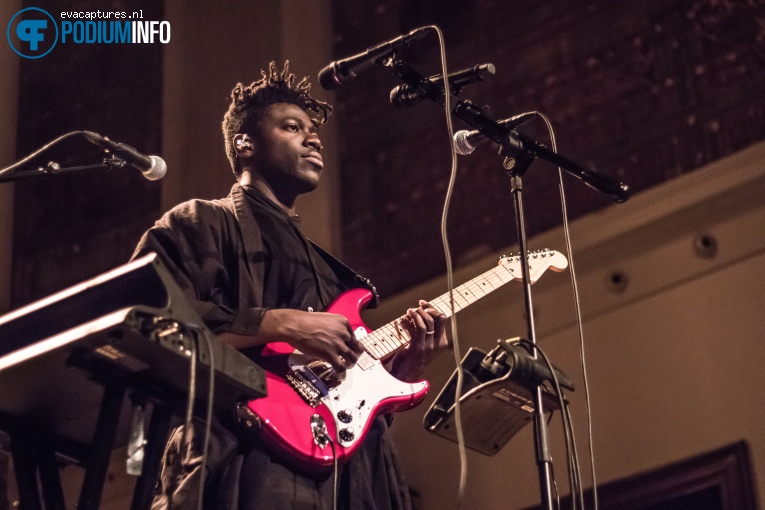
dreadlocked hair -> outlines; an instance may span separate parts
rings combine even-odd
[[[236,155],[233,145],[233,137],[239,133],[253,134],[257,127],[258,121],[269,106],[279,103],[289,103],[297,105],[304,110],[316,113],[319,117],[316,121],[319,125],[324,124],[332,110],[332,106],[325,102],[320,101],[310,96],[311,85],[306,77],[296,83],[296,76],[289,72],[289,61],[285,62],[283,70],[279,71],[274,61],[269,63],[268,72],[261,70],[262,78],[246,86],[241,83],[237,84],[231,93],[231,103],[223,118],[222,127],[226,153],[237,179],[240,173],[236,160]]]

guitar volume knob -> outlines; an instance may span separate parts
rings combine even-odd
[[[337,416],[338,420],[339,420],[344,423],[349,423],[351,422],[353,418],[350,409],[346,409],[344,410],[338,411]]]
[[[342,441],[347,442],[352,441],[355,437],[355,433],[353,427],[345,427],[347,428],[340,429],[339,434],[338,432],[339,437]]]

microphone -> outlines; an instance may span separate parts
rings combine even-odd
[[[102,147],[135,168],[141,171],[146,178],[153,181],[161,179],[165,176],[167,170],[167,166],[164,160],[158,156],[147,156],[139,152],[134,148],[128,145],[113,141],[94,132],[84,131],[84,136],[92,143]]]
[[[467,155],[471,154],[479,143],[491,139],[477,130],[470,131],[466,130],[461,130],[454,134],[454,141],[457,154],[462,155]],[[496,123],[510,131],[528,122],[539,114],[535,111],[519,114]]]
[[[496,70],[494,64],[488,63],[457,71],[448,75],[448,80],[453,94],[458,94],[461,88],[468,85],[482,81],[484,81],[484,73],[495,74]],[[390,101],[392,105],[409,107],[417,104],[423,100],[426,96],[425,92],[419,87],[414,87],[410,85],[400,85],[391,90],[390,95]],[[423,83],[429,82],[441,87],[443,79],[442,74],[438,74],[426,78]]]
[[[427,26],[415,29],[408,33],[391,40],[372,47],[359,54],[340,60],[331,63],[320,71],[318,75],[320,85],[326,90],[335,90],[348,83],[356,77],[371,68],[379,61],[390,56],[425,36],[433,27]]]

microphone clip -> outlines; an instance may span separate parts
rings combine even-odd
[[[128,162],[124,159],[118,156],[115,152],[105,149],[106,156],[103,160],[103,163],[109,167],[104,170],[108,172],[114,169],[121,169],[128,165]]]
[[[574,392],[575,386],[573,381],[557,367],[552,365],[552,372],[544,360],[533,357],[528,348],[522,343],[529,344],[530,342],[519,337],[515,337],[504,340],[500,339],[496,348],[483,360],[482,365],[499,361],[504,363],[510,367],[511,377],[520,383],[532,388],[547,382],[556,382],[562,387]],[[497,359],[492,359],[493,355]]]
[[[403,107],[412,107],[428,97],[428,87],[436,86],[443,92],[443,77],[440,73],[424,79],[418,86],[414,86],[407,84],[398,86],[392,89],[390,93],[390,101],[392,105]],[[492,75],[496,72],[495,66],[491,63],[486,63],[449,74],[448,78],[450,93],[455,96],[458,95],[465,86],[484,81],[487,74]]]

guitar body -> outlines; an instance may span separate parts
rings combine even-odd
[[[335,454],[339,463],[346,461],[360,446],[378,414],[408,409],[417,405],[424,399],[429,388],[428,382],[405,383],[394,378],[384,367],[380,361],[365,353],[334,387],[315,380],[308,382],[322,393],[317,398],[317,405],[313,406],[288,380],[289,375],[302,374],[315,375],[316,371],[306,367],[313,359],[295,350],[288,343],[270,343],[263,349],[263,366],[266,370],[268,397],[250,401],[246,407],[259,418],[260,426],[259,434],[264,445],[296,468],[313,473],[322,474],[333,470],[334,461],[332,445],[315,440],[312,424],[318,414],[326,428],[326,432],[335,444]],[[373,297],[370,291],[362,289],[353,289],[340,295],[325,311],[345,315],[358,338],[366,336],[370,331],[361,320],[360,311]]]
[[[360,312],[372,298],[371,292],[363,289],[354,289],[341,294],[326,311],[345,316],[366,350],[354,365],[340,379],[328,363],[311,358],[295,350],[288,343],[272,343],[265,345],[259,364],[266,370],[268,397],[248,402],[247,408],[257,419],[251,420],[264,445],[290,465],[305,472],[321,474],[331,471],[335,461],[344,462],[359,448],[378,414],[412,408],[423,400],[429,388],[428,381],[405,383],[391,376],[381,363],[410,342],[412,337],[401,325],[404,316],[371,332],[361,320]],[[454,289],[452,302],[448,293],[431,300],[429,305],[448,317],[508,282],[523,279],[519,257],[502,257],[497,267]],[[528,259],[529,281],[533,284],[548,268],[561,272],[569,264],[564,256],[550,249],[530,253]]]

